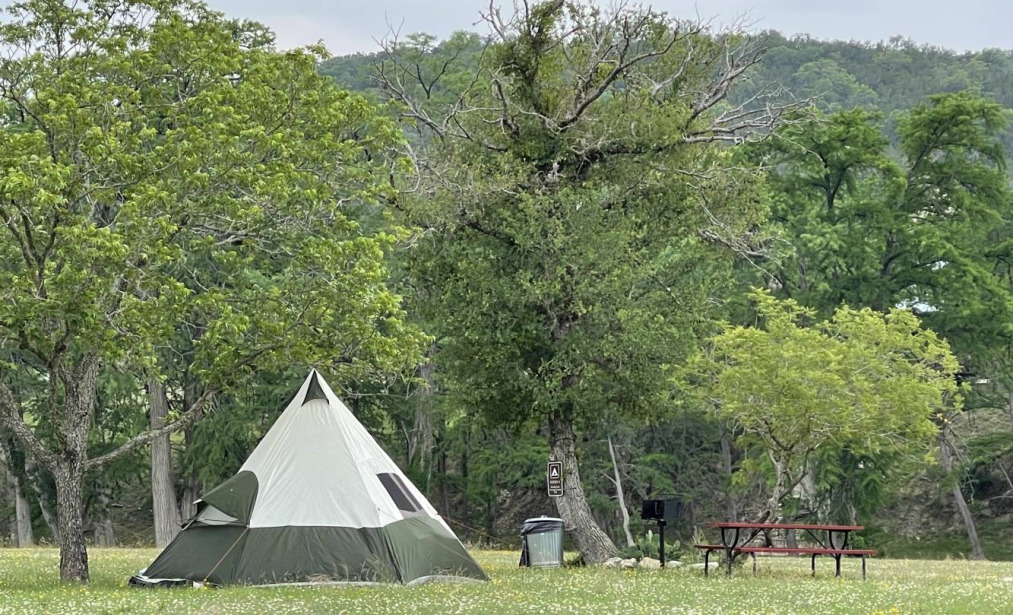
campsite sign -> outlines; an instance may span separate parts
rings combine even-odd
[[[561,497],[563,494],[562,479],[562,463],[557,461],[549,461],[547,469],[547,489],[549,497]]]

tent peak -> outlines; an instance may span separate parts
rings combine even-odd
[[[302,404],[303,405],[315,400],[321,399],[326,401],[327,397],[322,386],[321,386],[319,373],[315,369],[311,371],[310,379],[311,378],[310,384],[304,397]]]

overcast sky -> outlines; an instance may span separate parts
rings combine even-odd
[[[726,23],[745,13],[760,29],[776,29],[788,34],[807,33],[819,38],[880,41],[899,34],[912,39],[961,51],[990,47],[1013,48],[1013,0],[657,0],[651,5],[679,17],[691,17],[697,14]],[[423,31],[442,36],[459,29],[485,29],[474,25],[486,0],[209,0],[211,5],[233,17],[248,17],[265,23],[277,33],[279,46],[290,47],[313,43],[322,39],[333,54],[376,50],[374,39],[384,37],[388,23],[401,27],[403,33]],[[499,5],[510,6],[512,0],[503,0]]]

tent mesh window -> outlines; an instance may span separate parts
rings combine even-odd
[[[418,512],[421,508],[417,501],[401,480],[399,476],[389,473],[381,473],[377,475],[380,481],[399,510],[410,513]]]

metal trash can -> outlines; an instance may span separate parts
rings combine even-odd
[[[521,528],[522,548],[520,566],[543,568],[559,567],[563,565],[563,520],[558,518],[544,517],[527,519]]]

